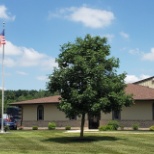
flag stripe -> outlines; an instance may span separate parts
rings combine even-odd
[[[4,31],[5,30],[3,30],[0,35],[0,46],[6,44],[5,40]]]

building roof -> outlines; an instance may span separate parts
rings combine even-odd
[[[127,94],[131,94],[133,95],[133,99],[136,100],[154,100],[154,89],[144,86],[135,84],[128,84],[125,90],[125,91]]]
[[[126,94],[131,94],[133,95],[133,99],[136,100],[154,100],[154,89],[139,85],[135,84],[128,84],[126,88],[125,89]],[[59,103],[60,101],[59,102],[60,95],[55,95],[57,96],[52,96],[46,97],[35,99],[23,101],[12,103],[10,104],[13,105],[18,105],[33,104],[39,104],[54,103],[52,104],[56,103]]]
[[[52,96],[40,98],[29,100],[22,101],[18,102],[11,103],[11,105],[19,105],[22,104],[20,105],[29,104],[35,104],[50,103],[58,103],[59,101],[60,95],[55,95],[57,96]]]
[[[151,76],[151,77],[141,80],[138,81],[133,83],[134,84],[138,84],[149,80],[154,79],[154,76]]]

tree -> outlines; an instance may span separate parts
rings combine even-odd
[[[55,69],[53,73],[49,77],[49,81],[47,87],[50,92],[54,92],[58,91],[61,95],[61,99],[59,104],[59,108],[64,111],[67,117],[70,117],[74,115],[81,116],[81,126],[80,137],[83,137],[85,118],[86,113],[87,115],[97,113],[101,111],[108,113],[113,110],[117,110],[117,111],[121,110],[123,106],[130,106],[132,102],[132,97],[125,94],[124,90],[125,86],[124,79],[126,74],[124,73],[118,75],[116,70],[119,66],[119,59],[110,56],[110,47],[107,43],[107,39],[99,37],[100,36],[93,37],[88,34],[84,39],[80,38],[76,39],[75,43],[71,43],[69,42],[61,46],[61,52],[57,60],[59,68]]]

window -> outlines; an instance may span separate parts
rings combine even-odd
[[[68,118],[71,120],[77,120],[77,116],[75,115],[73,115]]]
[[[37,120],[44,120],[44,107],[41,105],[39,105],[37,109]]]
[[[121,112],[119,111],[112,111],[112,119],[115,120],[120,120],[121,118]]]

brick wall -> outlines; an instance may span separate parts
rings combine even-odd
[[[137,123],[138,125],[139,123],[139,127],[144,128],[148,128],[153,125],[154,125],[154,120],[119,120],[120,125],[121,125],[125,127],[132,127],[132,125]],[[106,125],[110,120],[100,120],[100,127],[102,125]]]
[[[76,120],[62,121],[43,121],[39,120],[41,121],[23,121],[21,125],[25,127],[30,127],[34,126],[43,127],[48,127],[48,123],[51,122],[55,122],[58,128],[59,127],[63,127],[67,126],[76,127],[80,127],[81,121],[80,120]],[[85,121],[85,127],[88,127],[88,121]]]
[[[21,125],[25,127],[30,127],[34,126],[43,127],[47,127],[49,122],[55,122],[58,128],[59,127],[63,127],[67,126],[76,127],[80,127],[81,121],[79,120],[71,120],[67,121],[23,121]],[[121,125],[125,127],[132,127],[132,125],[138,123],[140,128],[148,128],[153,125],[154,125],[154,120],[121,120],[119,121],[120,125]],[[99,125],[100,126],[105,125],[111,120],[100,120]],[[85,127],[88,128],[88,120],[86,120],[85,123]]]
[[[137,123],[138,125],[139,123],[139,127],[144,128],[148,128],[153,125],[154,125],[154,121],[152,120],[132,120],[134,121],[130,120],[123,120],[119,121],[121,125],[125,126],[126,127],[132,127],[132,125]]]

